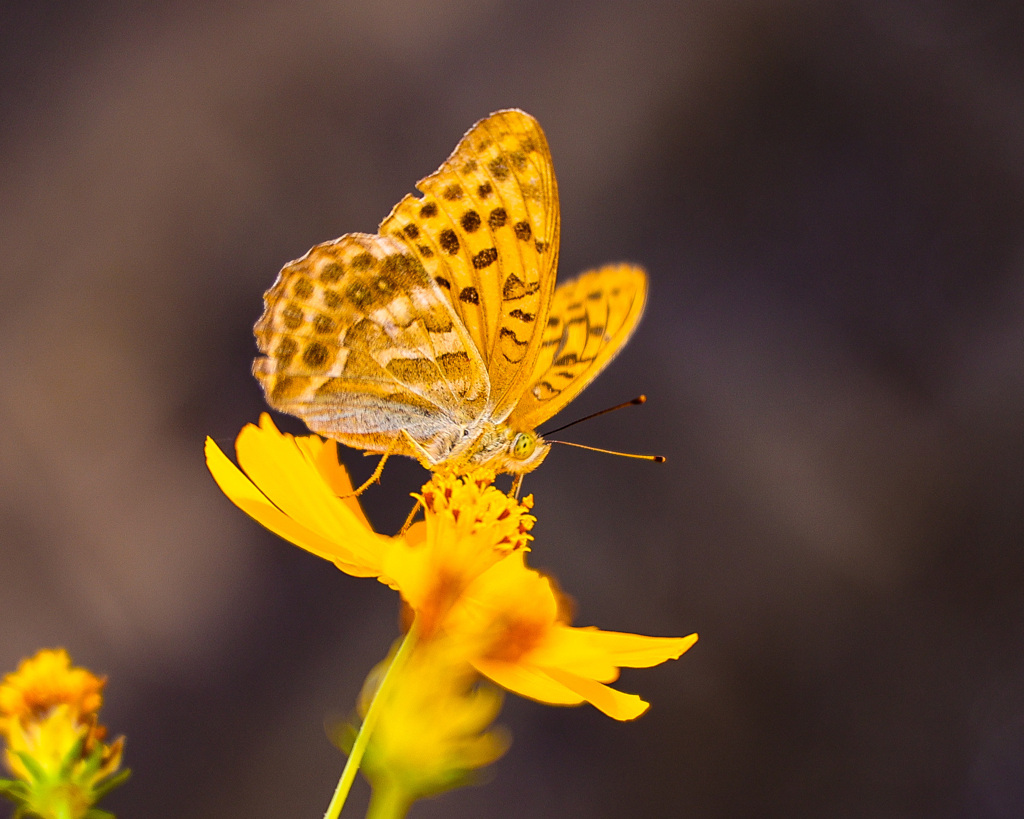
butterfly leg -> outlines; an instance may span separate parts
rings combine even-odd
[[[413,507],[401,529],[395,537],[400,537],[405,534],[412,524],[422,504],[418,499],[416,503]]]
[[[434,461],[427,450],[417,441],[404,428],[400,430],[400,436],[404,436],[406,442],[410,447],[419,463],[428,471],[433,469]]]
[[[509,494],[513,499],[518,499],[520,491],[525,475],[526,474],[519,474],[514,477],[511,489]]]
[[[359,496],[372,484],[379,481],[380,476],[388,459],[393,452],[401,436],[396,436],[391,442],[385,451],[370,477],[361,485],[356,489],[344,495],[339,496],[340,499],[346,499]]]

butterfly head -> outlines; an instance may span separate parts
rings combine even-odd
[[[489,467],[500,473],[522,474],[533,470],[544,460],[551,446],[534,431],[517,429],[505,424],[488,423],[479,432],[471,448],[463,456],[464,462],[469,466]]]
[[[531,471],[542,462],[550,448],[550,444],[546,442],[534,431],[516,431],[509,429],[511,437],[505,452],[505,462],[503,471],[519,474]]]

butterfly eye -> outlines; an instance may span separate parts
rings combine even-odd
[[[513,440],[511,448],[511,453],[513,457],[520,460],[524,460],[530,457],[536,449],[537,439],[533,433],[526,432],[522,432],[517,434]]]

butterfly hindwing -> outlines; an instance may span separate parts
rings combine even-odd
[[[416,185],[424,196],[407,195],[381,224],[380,233],[406,243],[412,253],[447,296],[476,345],[486,365],[491,386],[488,414],[495,422],[505,418],[526,386],[539,350],[541,328],[554,287],[559,237],[559,213],[556,183],[546,138],[536,121],[522,111],[510,110],[496,113],[472,126],[443,166]]]
[[[543,331],[540,353],[535,365],[530,383],[508,421],[521,429],[533,429],[554,415],[578,395],[610,362],[630,337],[643,312],[647,288],[646,273],[638,267],[621,263],[590,271],[557,287]]]
[[[446,297],[406,246],[385,237],[349,233],[335,241],[316,246],[302,258],[286,266],[265,298],[265,312],[255,328],[259,348],[266,356],[255,360],[253,369],[274,409],[300,416],[313,431],[368,451],[384,451],[404,429],[429,452],[458,425],[469,423],[483,412],[489,396],[486,369],[478,351]],[[400,440],[397,450],[411,454]]]

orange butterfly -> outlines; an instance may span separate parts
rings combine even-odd
[[[416,184],[423,196],[407,195],[381,224],[377,235],[354,233],[314,247],[305,256],[285,266],[265,298],[265,310],[254,330],[262,354],[252,365],[272,408],[300,417],[312,431],[368,452],[399,453],[415,457],[429,469],[463,472],[479,466],[517,475],[516,484],[542,462],[550,447],[534,430],[579,394],[627,342],[643,312],[647,286],[642,268],[624,264],[601,267],[555,288],[559,235],[558,191],[547,141],[538,123],[523,111],[506,109],[475,123],[440,169]]]

